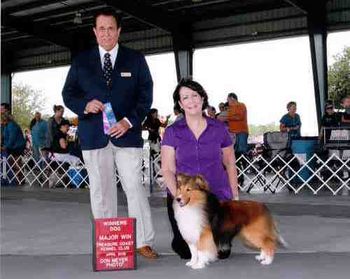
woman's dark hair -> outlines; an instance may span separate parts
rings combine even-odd
[[[98,10],[94,15],[93,26],[96,27],[96,23],[97,17],[101,16],[102,15],[107,16],[111,16],[115,18],[117,25],[118,30],[121,27],[122,21],[121,15],[117,13],[114,9],[110,8],[106,7],[108,8],[101,9],[103,10]]]
[[[151,116],[155,113],[158,113],[158,110],[155,108],[151,108],[146,117],[145,123],[152,122],[153,122],[153,116]]]
[[[149,115],[151,115],[158,112],[159,111],[155,108],[151,108],[149,112]]]
[[[71,126],[70,125],[70,124],[69,120],[63,119],[58,126],[59,128],[65,125]]]
[[[174,108],[181,112],[183,112],[183,111],[179,104],[180,98],[180,90],[182,87],[186,87],[198,93],[203,99],[202,111],[203,110],[205,110],[208,106],[208,96],[206,92],[202,86],[197,82],[190,79],[182,79],[177,86],[173,94],[174,106]]]
[[[294,105],[295,107],[297,105],[296,102],[292,101],[290,102],[288,102],[287,107],[288,111],[290,107]]]
[[[61,105],[54,105],[53,108],[54,113],[60,110],[64,109],[65,108]]]

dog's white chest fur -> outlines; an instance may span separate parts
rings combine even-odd
[[[207,224],[206,217],[204,210],[198,207],[190,206],[188,205],[181,208],[178,203],[174,202],[174,214],[181,234],[185,240],[189,243],[196,244],[198,241],[203,227]]]

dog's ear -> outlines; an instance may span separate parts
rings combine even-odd
[[[196,185],[200,190],[209,191],[209,186],[207,182],[206,181],[203,176],[199,175],[198,175],[196,176],[195,177],[195,183]]]
[[[177,184],[178,188],[180,185],[183,185],[185,180],[186,180],[187,176],[185,174],[179,173],[176,175]]]

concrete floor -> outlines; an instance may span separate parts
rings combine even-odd
[[[52,189],[30,188],[26,186],[19,188],[1,188],[1,251],[0,274],[3,279],[24,278],[126,278],[179,278],[212,278],[216,276],[229,276],[233,278],[341,278],[348,278],[350,273],[350,197],[326,195],[314,196],[306,193],[295,196],[287,193],[281,193],[276,195],[268,194],[242,195],[242,197],[266,202],[278,222],[281,233],[291,246],[286,250],[279,250],[274,262],[271,266],[261,266],[254,258],[254,252],[243,247],[238,241],[234,239],[234,251],[229,259],[215,262],[204,270],[195,271],[185,266],[185,262],[173,254],[169,245],[171,237],[164,200],[159,192],[150,197],[156,233],[155,247],[161,254],[160,259],[155,261],[148,260],[138,257],[138,268],[134,271],[103,272],[93,273],[91,265],[91,232],[89,194],[87,189]],[[126,216],[125,198],[121,192],[119,198],[119,208],[120,216]]]

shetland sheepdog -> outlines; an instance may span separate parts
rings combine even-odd
[[[195,269],[199,269],[204,267],[218,258],[227,258],[231,252],[231,243],[234,236],[239,235],[245,245],[251,248],[260,250],[260,254],[255,257],[262,265],[268,265],[272,263],[276,249],[279,244],[285,248],[287,244],[280,235],[269,211],[264,204],[253,201],[228,201],[220,202],[214,195],[209,192],[209,188],[207,183],[202,176],[189,176],[182,174],[177,174],[177,181],[178,186],[173,205],[175,218],[182,236],[189,246],[191,253],[191,260],[185,264]]]

